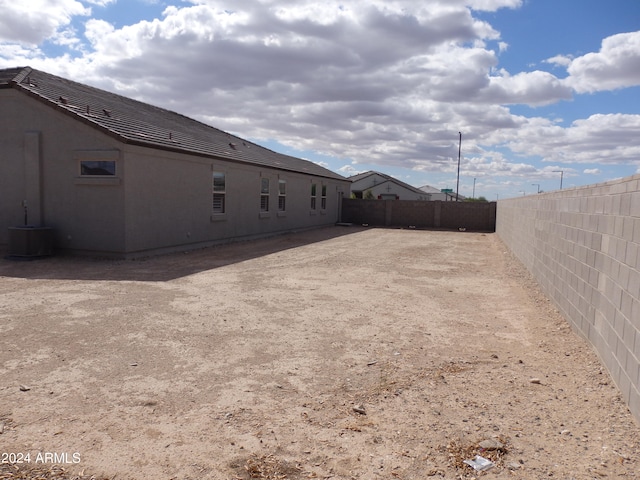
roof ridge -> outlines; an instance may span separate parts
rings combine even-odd
[[[0,85],[7,86],[13,83],[18,83],[22,81],[28,74],[31,70],[30,67],[15,67],[11,68],[0,69]]]
[[[189,122],[195,122],[207,128],[215,131],[244,143],[249,143],[254,146],[261,149],[267,150],[279,156],[286,156],[290,158],[297,158],[297,157],[277,152],[259,144],[243,138],[237,135],[181,113],[171,109],[164,107],[144,102],[137,99],[125,96],[121,94],[78,82],[73,80],[67,79],[43,71],[39,71],[40,73],[61,79],[67,82],[98,92],[113,96],[126,102],[136,103],[141,106],[180,117]],[[145,121],[137,120],[143,124],[153,125],[153,123]],[[28,74],[23,76],[21,81],[28,77]],[[33,69],[29,68],[30,73]]]
[[[26,79],[33,70],[32,68],[27,66],[22,68],[21,72],[16,75],[12,81],[16,83],[20,83]]]
[[[357,181],[372,175],[377,175],[385,179],[384,182],[395,182],[399,184],[405,188],[412,190],[416,193],[420,193],[420,188],[409,184],[391,175],[378,171],[373,170],[369,170],[369,171],[354,175],[347,178],[352,181]],[[355,177],[360,177],[355,180]]]
[[[16,68],[11,80],[3,88],[15,88],[48,105],[125,143],[209,157],[337,179],[346,180],[343,176],[309,160],[278,152],[257,143],[167,108],[151,104],[113,92],[28,67],[23,67],[19,72]],[[4,71],[0,70],[0,81]]]

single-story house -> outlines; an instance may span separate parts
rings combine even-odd
[[[351,182],[351,198],[367,198],[387,200],[431,200],[430,195],[423,191],[388,175],[374,171],[370,171],[347,177]]]
[[[456,193],[451,189],[438,189],[434,187],[427,185],[418,188],[430,196],[430,200],[437,201],[456,201]],[[467,198],[459,194],[459,200],[462,201]]]
[[[254,238],[289,231],[330,225],[339,221],[342,196],[349,194],[350,181],[341,176],[312,162],[279,153],[174,112],[26,67],[0,70],[0,245],[9,245],[12,227],[28,225],[52,227],[55,248],[77,252],[123,257],[201,247],[236,239]]]

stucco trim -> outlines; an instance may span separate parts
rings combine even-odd
[[[86,177],[77,177],[73,180],[75,185],[85,185],[108,186],[117,186],[121,185],[121,179],[117,177],[92,177],[88,176]]]
[[[227,221],[228,219],[227,214],[225,213],[223,214],[212,214],[210,218],[210,221],[213,222],[218,222]]]

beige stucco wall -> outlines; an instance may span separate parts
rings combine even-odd
[[[122,185],[113,183],[95,188],[90,183],[78,184],[80,152],[94,152],[97,156],[109,152],[110,156],[119,155],[120,145],[109,137],[25,95],[10,89],[0,90],[0,99],[3,103],[3,111],[12,113],[0,117],[0,244],[7,244],[7,227],[23,224],[22,200],[28,200],[29,224],[55,227],[56,246],[65,248],[86,249],[98,251],[116,251],[124,248],[124,228],[121,221],[124,211],[124,198]]]
[[[640,420],[640,174],[612,182],[507,200],[498,201],[496,231],[509,248],[524,264],[575,330],[585,337],[597,351],[635,416]]]
[[[334,224],[338,220],[339,196],[348,190],[348,182],[220,160],[161,151],[140,147],[127,147],[124,152],[125,174],[124,180],[127,212],[126,223],[127,251],[131,253],[151,249],[169,250],[213,244],[227,240],[249,238],[294,230]],[[226,212],[222,215],[212,214],[212,176],[214,171],[226,173]],[[263,176],[270,179],[270,213],[260,213],[260,189]],[[278,182],[279,178],[286,179],[286,212],[278,212]],[[317,183],[317,209],[313,212],[310,207],[311,183]],[[323,183],[327,185],[327,209],[320,210],[320,192]]]
[[[3,107],[15,114],[0,117],[0,246],[8,242],[7,227],[23,224],[22,200],[28,200],[30,223],[55,228],[55,248],[81,252],[121,256],[195,248],[230,240],[249,238],[294,230],[334,224],[339,218],[340,198],[348,192],[349,182],[255,166],[125,144],[49,106],[11,89],[0,90]],[[227,173],[227,212],[224,216],[212,215],[212,174],[214,170]],[[78,175],[80,160],[116,160],[116,177],[89,178]],[[260,214],[260,176],[271,178],[269,215]],[[287,180],[286,212],[278,214],[278,178]],[[317,211],[310,211],[311,182],[318,184]],[[320,192],[323,183],[327,185],[327,209],[320,211]]]

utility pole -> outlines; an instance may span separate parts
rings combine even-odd
[[[458,157],[457,174],[456,195],[456,201],[459,201],[459,182],[460,172],[461,152],[461,143],[462,135],[460,131],[459,134],[459,148]]]
[[[563,187],[563,170],[556,170],[558,171],[553,171],[553,173],[561,173],[560,185],[560,189],[564,188]]]
[[[473,189],[472,198],[475,199],[475,191],[476,181],[476,177],[474,177],[473,182]]]

